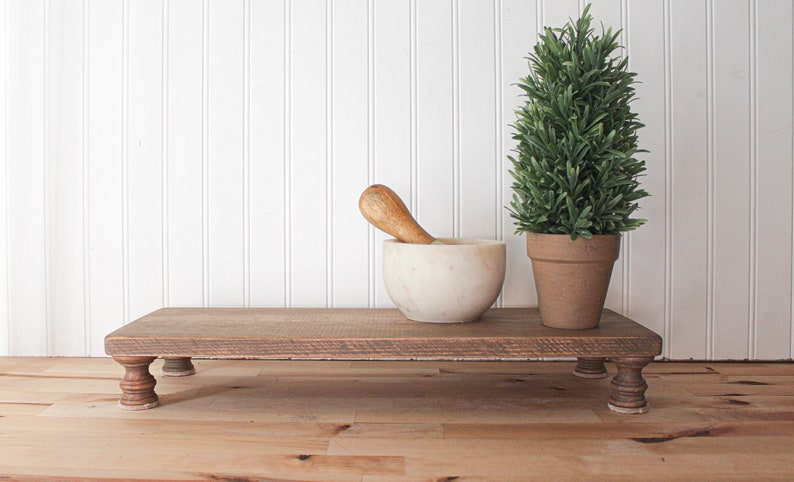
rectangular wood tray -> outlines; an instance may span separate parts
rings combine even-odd
[[[397,309],[164,308],[147,315],[109,334],[105,341],[105,351],[127,369],[122,383],[121,407],[131,409],[153,408],[158,400],[154,390],[155,380],[149,372],[149,365],[157,356],[166,358],[164,374],[174,376],[194,373],[190,358],[329,360],[432,360],[445,361],[486,360],[501,361],[543,358],[576,357],[579,361],[575,374],[587,378],[607,376],[603,362],[608,358],[618,366],[618,374],[613,381],[609,408],[626,413],[640,413],[648,410],[644,394],[646,386],[641,374],[641,369],[661,353],[662,341],[657,334],[637,323],[610,310],[605,310],[599,327],[591,330],[562,330],[543,326],[538,309],[531,308],[492,308],[477,322],[458,324],[435,324],[409,321]]]

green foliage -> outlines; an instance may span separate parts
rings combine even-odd
[[[643,126],[629,107],[634,95],[635,74],[627,71],[628,59],[616,57],[618,33],[608,29],[599,36],[593,34],[589,4],[575,24],[569,23],[560,29],[547,28],[529,57],[530,74],[518,83],[528,100],[518,111],[513,139],[517,140],[516,157],[508,156],[513,163],[514,193],[509,214],[516,220],[517,232],[569,234],[573,240],[580,236],[589,238],[597,234],[615,234],[637,228],[646,221],[630,217],[638,207],[637,201],[649,194],[639,187],[638,177],[645,171],[645,162],[633,157],[640,152],[648,152],[637,148],[637,130]]]

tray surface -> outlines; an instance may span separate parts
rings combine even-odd
[[[405,359],[447,360],[452,359],[497,360],[576,356],[610,357],[623,356],[655,356],[661,353],[661,338],[649,329],[610,310],[605,310],[599,327],[591,330],[561,330],[543,326],[537,308],[491,308],[479,321],[459,324],[435,324],[409,321],[397,309],[226,308],[163,308],[136,320],[108,335],[105,341],[106,353],[116,356],[181,356],[219,358],[298,359]]]

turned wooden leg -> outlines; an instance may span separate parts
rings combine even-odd
[[[608,406],[612,410],[620,413],[629,414],[647,413],[648,405],[645,396],[647,385],[641,374],[642,369],[652,361],[653,357],[622,357],[610,359],[616,364],[618,372],[611,382],[612,390]]]
[[[607,371],[604,363],[606,358],[600,357],[577,357],[578,362],[573,372],[577,377],[591,379],[607,378]]]
[[[125,373],[121,381],[120,386],[122,390],[122,394],[119,402],[121,407],[128,410],[143,410],[156,407],[160,403],[154,389],[156,381],[149,371],[149,366],[157,357],[123,356],[113,356],[114,360],[120,364],[125,368]]]
[[[190,357],[164,357],[164,364],[162,368],[162,373],[164,376],[177,377],[189,376],[195,374],[195,369]]]

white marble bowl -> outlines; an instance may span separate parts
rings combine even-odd
[[[504,241],[465,238],[437,238],[445,244],[415,244],[403,243],[394,239],[386,240],[383,247],[383,277],[387,292],[395,305],[407,318],[416,321],[442,323],[457,323],[477,320],[494,302],[501,291],[505,276],[506,250]]]

